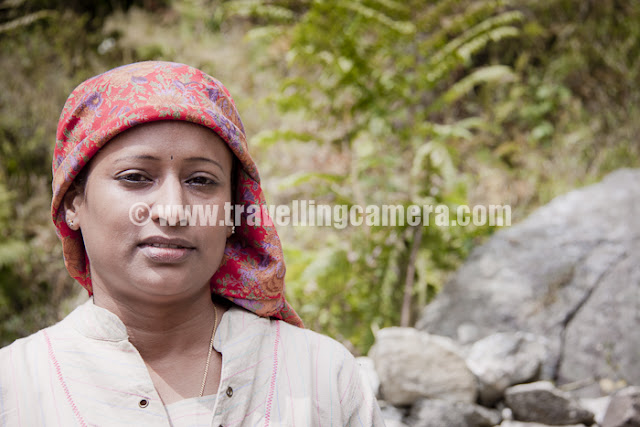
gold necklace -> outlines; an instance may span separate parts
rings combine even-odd
[[[207,377],[210,363],[211,356],[213,348],[215,334],[217,327],[217,309],[214,303],[214,324],[210,342],[209,347],[202,383],[199,395],[199,397],[202,397],[204,392]]]

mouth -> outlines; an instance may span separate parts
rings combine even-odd
[[[167,244],[159,244],[154,243],[150,244],[143,244],[140,246],[144,245],[156,248],[162,248],[181,249],[188,249],[187,247],[179,245]]]
[[[163,236],[154,236],[143,239],[138,246],[145,246],[161,248],[178,249],[195,249],[195,245],[189,241],[185,239],[179,238],[170,238]]]
[[[178,263],[182,262],[195,252],[196,248],[194,244],[187,240],[179,238],[169,238],[162,236],[155,236],[142,240],[138,247],[147,258],[155,263],[170,264]]]

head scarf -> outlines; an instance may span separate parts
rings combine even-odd
[[[81,233],[70,229],[65,222],[64,196],[76,176],[102,146],[118,134],[139,124],[162,120],[177,120],[191,122],[210,128],[224,140],[239,162],[235,177],[237,184],[234,203],[249,206],[261,206],[265,203],[257,168],[249,154],[244,129],[233,100],[227,90],[219,81],[199,70],[183,64],[151,61],[131,64],[117,68],[83,82],[71,93],[64,106],[58,126],[53,161],[53,180],[52,217],[62,243],[66,269],[92,295],[92,285],[89,264]],[[210,281],[211,291],[261,316],[271,316],[302,327],[302,321],[286,301],[284,291],[285,268],[280,241],[273,224],[249,225],[243,220],[240,226],[236,225],[235,232],[227,241],[221,265]]]

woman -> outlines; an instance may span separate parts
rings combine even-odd
[[[243,126],[228,91],[217,80],[187,65],[163,62],[143,62],[118,68],[83,82],[68,98],[60,118],[54,155],[52,216],[61,239],[67,270],[93,297],[61,322],[0,350],[0,424],[5,425],[175,425],[231,426],[260,425],[382,425],[379,409],[370,388],[361,379],[355,359],[337,342],[307,330],[284,298],[284,264],[279,238],[268,222],[248,224],[244,207],[264,204],[258,171],[247,150]],[[213,223],[189,223],[171,218],[171,207],[204,206],[226,213]],[[149,206],[146,218],[134,209]],[[236,213],[224,207],[234,204]]]

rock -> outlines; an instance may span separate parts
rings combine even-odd
[[[501,399],[506,388],[512,385],[537,380],[542,364],[548,357],[548,344],[545,338],[531,334],[520,332],[514,333],[500,333],[491,335],[473,344],[466,359],[466,363],[470,369],[479,380],[479,401],[486,406],[492,406]]]
[[[627,387],[613,395],[602,422],[602,427],[640,427],[640,387]]]
[[[460,402],[453,402],[441,400],[423,399],[418,401],[413,405],[409,416],[405,421],[409,427],[441,427],[445,426],[466,427],[492,427],[500,423],[502,419],[499,412],[495,410],[491,410],[475,404]]]
[[[513,411],[509,408],[505,406],[503,402],[500,402],[500,405],[496,408],[500,410],[503,421],[504,423],[504,420],[513,420]]]
[[[510,421],[503,421],[500,425],[499,427],[549,427],[549,425],[547,424],[534,423],[530,422]],[[571,425],[565,425],[562,427],[585,427],[585,425],[583,424],[575,424]]]
[[[558,384],[576,383],[591,380],[592,387],[577,395],[594,398],[605,393],[596,386],[600,378],[625,378],[629,383],[640,384],[640,365],[637,361],[637,350],[640,346],[640,330],[637,326],[637,314],[640,310],[640,188],[640,170],[621,170],[608,175],[602,182],[558,197],[517,225],[497,232],[483,246],[476,248],[434,301],[425,308],[416,325],[420,330],[457,339],[463,344],[469,344],[497,332],[525,331],[548,338],[550,354],[542,367],[541,379],[556,379]]]
[[[580,406],[578,402],[567,393],[557,389],[549,381],[539,381],[533,383],[517,385],[507,389],[505,393],[505,401],[507,405],[513,412],[515,419],[525,421],[554,425],[562,425],[583,423],[589,425],[594,423],[594,414]]]
[[[581,406],[586,409],[590,411],[594,414],[594,420],[598,425],[602,425],[606,411],[609,405],[611,400],[611,396],[606,396],[598,398],[585,398],[579,400]]]
[[[640,329],[638,325],[638,314],[640,310],[640,240],[636,240],[634,244],[624,245],[625,251],[621,256],[616,254],[622,249],[604,245],[585,260],[584,270],[589,263],[596,269],[596,257],[608,249],[610,258],[619,257],[616,261],[609,263],[608,270],[603,263],[598,284],[567,326],[565,330],[564,347],[557,377],[561,384],[585,378],[624,378],[630,383],[640,384],[640,363],[638,363],[638,348],[640,348]],[[590,397],[598,396],[593,393]]]
[[[411,328],[392,327],[380,330],[376,336],[376,341],[369,354],[373,361],[380,379],[381,386],[380,391],[384,399],[395,406],[410,405],[420,398],[437,398],[447,400],[474,403],[477,395],[477,386],[475,377],[468,368],[455,343],[450,338],[434,336]]]
[[[378,402],[381,409],[382,416],[388,426],[389,422],[395,421],[400,422],[404,419],[407,414],[405,410],[395,407],[384,401],[380,400]]]
[[[376,397],[379,397],[380,381],[377,373],[375,369],[374,363],[372,359],[368,357],[357,357],[356,360],[360,367],[360,371],[362,375],[364,375],[371,387]]]

